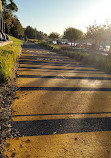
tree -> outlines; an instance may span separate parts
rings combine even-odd
[[[10,12],[3,12],[3,17],[5,24],[5,32],[8,34],[10,34],[10,29],[12,25],[12,20],[13,14]]]
[[[106,33],[107,45],[109,45],[110,46],[109,53],[111,54],[111,25],[108,25],[108,27],[106,31]]]
[[[58,33],[54,32],[53,32],[48,36],[51,40],[55,40],[61,37],[60,36]]]
[[[14,2],[14,0],[1,0],[2,2],[2,12],[3,20],[5,24],[5,33],[13,35],[15,37],[20,38],[24,36],[24,30],[18,18],[13,13],[18,11],[18,7],[17,6]]]
[[[3,13],[5,11],[9,12],[9,11],[13,12],[17,12],[18,11],[18,7],[17,6],[13,1],[14,0],[7,0],[9,1],[5,0],[1,0],[2,2]]]
[[[82,31],[72,27],[67,28],[64,32],[64,38],[68,39],[71,43],[71,47],[73,42],[74,42],[74,47],[77,39],[78,40],[82,38],[83,34],[83,32]]]
[[[30,39],[35,39],[40,40],[47,39],[47,34],[45,34],[41,31],[37,31],[36,27],[35,29],[30,26],[27,26],[24,33],[25,33],[25,36]]]
[[[18,11],[18,7],[17,6],[13,1],[14,0],[7,0],[9,1],[5,0],[1,0],[2,2],[2,13],[4,21],[5,21],[6,33],[10,33],[10,29],[12,24],[12,21],[13,13]]]
[[[37,35],[36,39],[39,40],[43,40],[47,39],[47,34],[46,34],[41,31],[37,31]]]
[[[22,38],[24,35],[24,30],[20,22],[17,17],[18,16],[13,16],[12,19],[12,25],[10,31],[10,32],[14,37],[18,38]]]
[[[91,40],[93,48],[93,49],[97,49],[101,46],[99,45],[103,45],[104,46],[108,40],[108,25],[104,24],[105,25],[97,25],[95,22],[94,24],[87,27],[87,30],[86,37]]]
[[[32,39],[36,39],[36,34],[37,30],[32,28],[31,26],[27,26],[24,33],[27,38]]]

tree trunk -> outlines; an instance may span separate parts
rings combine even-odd
[[[72,40],[71,42],[71,48],[72,46]]]
[[[109,53],[110,55],[111,53],[111,46],[110,44]]]
[[[74,42],[74,48],[76,46],[75,43],[75,39]]]

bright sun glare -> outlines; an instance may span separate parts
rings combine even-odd
[[[78,20],[78,25],[76,27],[80,28],[83,32],[87,32],[87,28],[88,26],[93,24],[96,20],[96,23],[99,25],[107,23],[105,22],[108,21],[108,24],[111,24],[111,0],[100,0],[100,2],[96,2],[95,5],[94,4],[92,8],[87,8],[83,15],[81,16],[81,20],[82,21]]]
[[[100,2],[95,4],[91,9],[90,7],[88,11],[88,8],[86,12],[81,18],[82,20],[80,24],[79,25],[79,26],[81,29],[82,30],[85,32],[87,31],[87,26],[92,25],[96,20],[96,22],[98,25],[103,24],[104,24],[107,20],[110,25],[111,23],[111,0],[101,0]]]
[[[105,22],[107,19],[110,23],[111,21],[111,0],[101,0],[101,2],[97,5],[94,6],[91,11],[91,15],[89,16],[91,16],[90,20],[93,21],[91,20],[96,20],[98,24],[99,23],[100,24]]]

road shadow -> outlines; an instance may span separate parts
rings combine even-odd
[[[76,133],[90,132],[105,131],[111,131],[111,118],[86,118],[84,119],[66,119],[46,120],[30,121],[26,121],[14,122],[13,126],[20,131],[20,134],[25,136],[29,136],[46,135],[51,135],[55,133],[55,134],[59,134]]]

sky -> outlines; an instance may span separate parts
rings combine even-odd
[[[19,10],[16,14],[18,17],[23,27],[25,27],[29,25],[35,28],[39,31],[43,31],[45,33],[49,34],[52,32],[57,32],[62,35],[65,29],[69,27],[73,27],[81,30],[84,32],[86,32],[88,26],[94,23],[96,19],[97,24],[101,24],[105,22],[106,20],[111,21],[111,0],[14,0],[14,1],[17,5]]]

